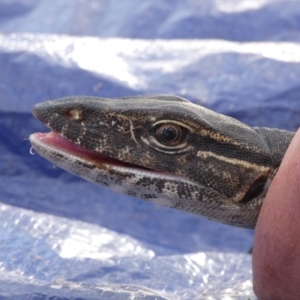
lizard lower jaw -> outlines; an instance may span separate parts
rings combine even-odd
[[[131,165],[82,148],[72,143],[55,133],[35,133],[30,136],[30,141],[34,150],[49,161],[67,171],[84,179],[109,188],[115,191],[138,198],[147,200],[157,204],[197,213],[201,210],[206,211],[205,205],[205,201],[201,202],[199,199],[202,189],[199,185],[179,176],[168,173],[160,172]],[[178,190],[187,190],[187,194],[183,193],[181,197],[178,196]],[[199,203],[196,208],[190,204],[195,202]],[[186,200],[189,196],[189,201]]]

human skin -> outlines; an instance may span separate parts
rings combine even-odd
[[[261,300],[269,299],[273,300],[282,299],[300,299],[300,130],[298,130],[289,147],[285,155],[281,165],[271,185],[265,200],[256,226],[253,249],[253,285],[256,296]]]

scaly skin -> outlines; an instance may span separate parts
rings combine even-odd
[[[295,133],[276,129],[250,127],[232,118],[216,113],[176,96],[156,95],[113,99],[107,99],[84,96],[75,96],[37,104],[32,113],[55,133],[47,134],[33,134],[30,138],[33,148],[41,155],[56,165],[80,177],[120,192],[163,205],[194,213],[227,224],[254,229],[262,203],[272,180]]]

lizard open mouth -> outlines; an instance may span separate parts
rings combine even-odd
[[[62,152],[82,159],[83,160],[92,162],[96,165],[100,167],[116,166],[131,168],[136,168],[155,172],[155,171],[139,166],[135,165],[125,162],[103,155],[103,154],[86,149],[68,140],[55,132],[52,131],[48,133],[36,133],[31,135],[30,140],[32,144],[34,149],[38,152],[41,147],[48,148],[48,150],[53,149],[52,151],[57,153]]]

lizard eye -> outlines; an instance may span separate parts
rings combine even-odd
[[[171,145],[171,146],[179,144],[182,140],[183,134],[181,127],[175,124],[162,124],[156,131],[156,136],[159,142],[166,145]]]

